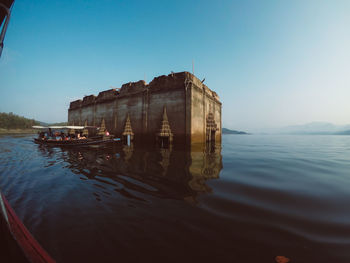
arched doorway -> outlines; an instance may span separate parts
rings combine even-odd
[[[212,145],[215,145],[216,131],[218,130],[217,125],[215,122],[214,118],[214,114],[213,113],[209,113],[206,119],[206,142]]]

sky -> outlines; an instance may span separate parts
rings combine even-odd
[[[120,87],[124,83],[144,79],[149,83],[155,76],[166,75],[171,72],[192,71],[192,60],[194,64],[194,73],[200,79],[204,78],[207,86],[217,92],[222,102],[223,127],[251,132],[318,121],[339,124],[350,124],[350,1],[295,0],[291,1],[207,1],[203,0],[189,1],[158,1],[108,0],[90,1],[46,0],[40,1],[16,0],[4,43],[5,47],[0,62],[0,112],[10,112],[49,123],[66,121],[70,101],[114,87]]]

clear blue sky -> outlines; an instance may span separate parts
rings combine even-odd
[[[201,79],[205,77],[207,85],[218,93],[223,103],[223,125],[230,128],[251,131],[267,128],[305,123],[313,121],[326,121],[338,124],[350,124],[350,1],[310,1],[128,1],[107,0],[93,1],[61,1],[46,0],[42,1],[16,0],[5,40],[5,48],[0,61],[0,111],[14,113],[46,122],[66,121],[69,101],[114,87],[119,87],[124,83],[146,78],[147,83],[159,75],[182,71],[192,71],[192,59],[195,64],[195,74]]]

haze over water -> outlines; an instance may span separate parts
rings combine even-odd
[[[347,204],[350,199],[350,136],[293,136],[223,135],[222,148],[208,150],[200,149],[190,152],[173,149],[148,149],[118,145],[106,148],[72,149],[50,148],[37,145],[32,142],[33,135],[25,136],[0,136],[0,187],[12,206],[27,227],[49,253],[59,262],[205,262],[273,262],[277,255],[287,256],[293,262],[350,262],[350,211]]]

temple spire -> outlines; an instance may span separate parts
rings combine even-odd
[[[88,124],[87,120],[85,120],[83,132],[82,134],[85,136],[88,136],[89,132],[88,134],[88,129],[86,128],[88,125]]]
[[[122,135],[128,137],[126,136],[130,135],[130,140],[132,140],[134,136],[134,134],[132,130],[130,118],[128,113],[125,125],[124,132],[123,131]]]
[[[101,124],[98,134],[100,135],[104,135],[106,130],[105,122],[104,117],[101,122]]]
[[[163,118],[161,124],[161,128],[157,134],[157,137],[164,138],[168,138],[169,140],[169,142],[171,142],[173,138],[173,134],[172,134],[168,119],[166,108],[164,105],[163,114]]]

